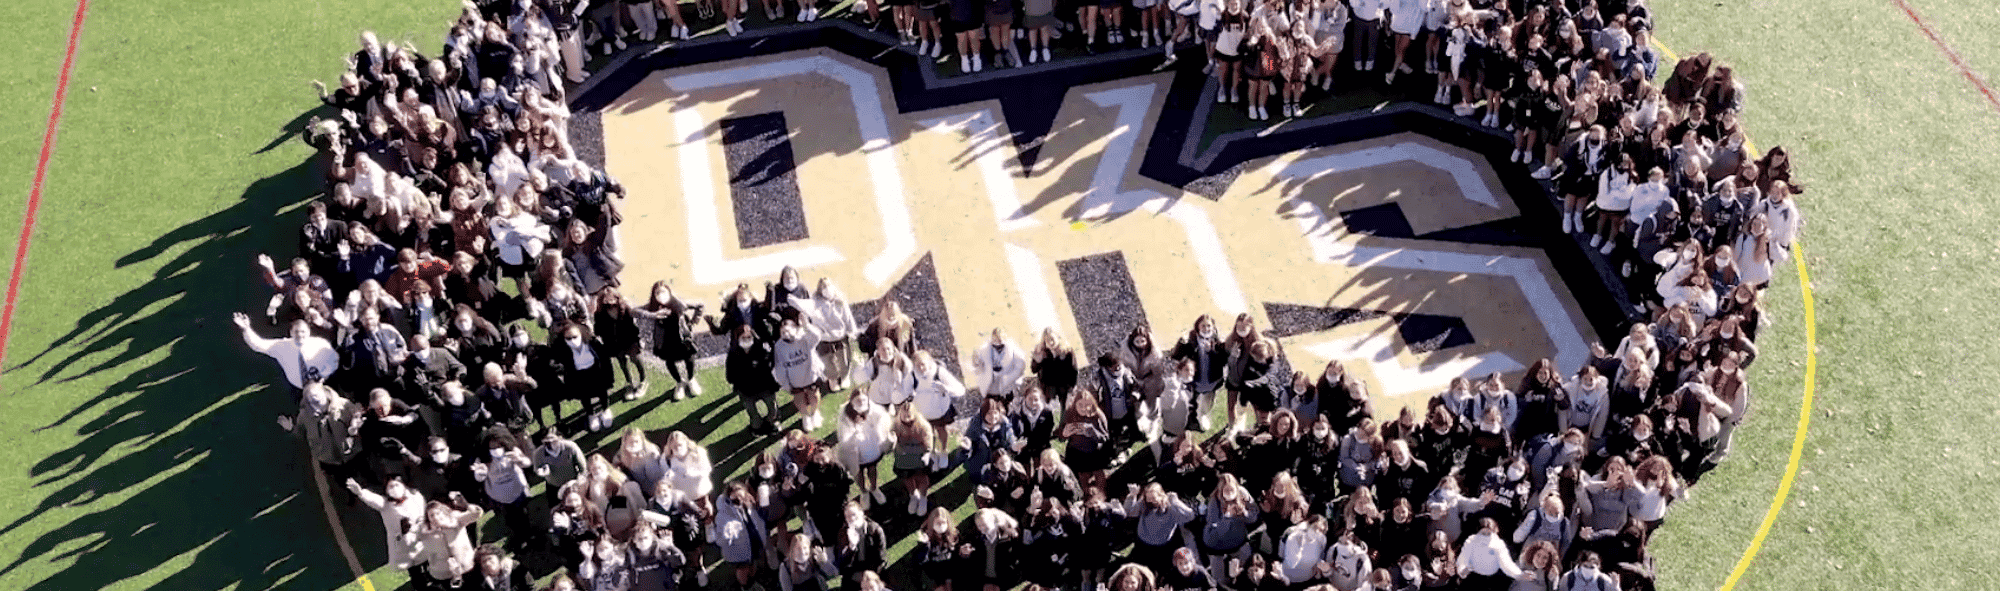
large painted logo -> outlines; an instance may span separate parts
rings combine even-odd
[[[1017,95],[1034,77],[987,82],[996,92],[915,87],[892,79],[892,69],[825,47],[645,70],[603,90],[586,126],[601,130],[603,165],[628,188],[622,239],[627,296],[642,299],[653,280],[670,280],[681,293],[706,299],[741,282],[759,286],[787,265],[835,281],[865,315],[881,297],[897,298],[918,319],[920,343],[950,361],[998,326],[1026,343],[1048,326],[1092,355],[1114,346],[1137,321],[1149,322],[1163,342],[1185,333],[1198,315],[1211,314],[1223,325],[1244,312],[1281,341],[1293,367],[1316,375],[1326,360],[1345,360],[1378,397],[1378,412],[1421,402],[1457,376],[1520,372],[1539,358],[1578,368],[1609,315],[1579,303],[1608,297],[1602,282],[1534,234],[1517,193],[1531,184],[1505,182],[1482,151],[1432,135],[1398,130],[1380,113],[1327,122],[1328,128],[1216,136],[1200,151],[1200,88],[1172,73],[1116,77]],[[1565,277],[1588,278],[1578,290]]]

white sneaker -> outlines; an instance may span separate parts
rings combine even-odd
[[[928,40],[924,40],[919,45],[917,51],[917,55],[927,55],[930,50],[930,44]],[[905,45],[909,45],[906,42]]]
[[[941,56],[943,42],[939,40],[933,44],[930,54],[931,58],[937,58]]]
[[[689,390],[693,396],[701,396],[704,392],[704,391],[699,381],[691,378],[687,383]]]
[[[1398,65],[1395,70],[1402,73],[1413,73],[1414,71],[1412,67],[1406,62]]]
[[[1013,32],[1015,40],[1022,40],[1026,37],[1024,29],[1015,29]]]
[[[1235,89],[1231,89],[1229,102],[1234,103],[1239,103],[1243,101],[1240,91]]]
[[[1591,248],[1599,248],[1603,243],[1603,239],[1601,235],[1593,234],[1590,239],[1589,244]]]
[[[1546,180],[1551,178],[1553,171],[1549,166],[1545,165],[1531,173],[1531,177],[1538,180]]]
[[[927,513],[929,508],[927,498],[921,494],[912,495],[915,498],[916,510],[915,514],[921,516]]]
[[[697,575],[697,580],[698,586],[704,587],[708,587],[708,582],[707,569],[696,567]]]
[[[973,72],[979,72],[983,70],[983,56],[980,54],[974,54],[972,57]]]
[[[1599,251],[1604,255],[1611,255],[1615,249],[1616,243],[1614,242],[1607,242]]]
[[[871,496],[877,504],[886,502],[886,495],[878,488],[871,490]]]
[[[1562,231],[1566,234],[1573,232],[1573,221],[1571,216],[1564,213],[1562,223]]]
[[[614,38],[613,43],[614,47],[619,50],[626,49],[628,46],[625,41],[621,38]]]
[[[1040,50],[1041,52],[1041,60],[1044,62],[1048,62],[1052,60],[1052,55],[1049,48],[1044,47]]]
[[[740,0],[739,5],[739,14],[749,12],[750,6],[747,0]]]
[[[1453,106],[1453,113],[1460,117],[1468,117],[1473,114],[1473,109],[1469,104],[1461,103]]]
[[[961,55],[961,72],[966,73],[971,73],[971,65],[970,56]]]
[[[1229,103],[1227,89],[1218,86],[1216,98],[1216,102],[1221,103]]]

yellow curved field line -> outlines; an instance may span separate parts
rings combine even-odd
[[[1800,411],[1786,470],[1781,479],[1776,493],[1750,543],[1720,587],[1719,591],[1732,591],[1754,560],[1768,537],[1789,495],[1799,470],[1810,422],[1816,383],[1816,322],[1812,286],[1805,261],[1805,253],[1802,240],[1795,240],[1793,247],[1794,261],[1801,291],[1805,329],[1805,370]],[[1680,57],[1662,42],[1656,34],[1652,44],[1672,62],[1680,62]],[[1754,158],[1760,152],[1746,134],[1745,144]]]

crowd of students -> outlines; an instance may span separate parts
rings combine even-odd
[[[990,591],[1016,587],[1094,591],[1507,589],[1568,590],[1649,589],[1655,576],[1646,541],[1687,488],[1729,454],[1733,432],[1750,412],[1745,368],[1756,359],[1763,290],[1799,228],[1784,151],[1751,159],[1736,123],[1742,88],[1703,55],[1681,62],[1662,92],[1615,65],[1630,55],[1600,48],[1593,59],[1549,59],[1542,37],[1623,36],[1625,52],[1644,48],[1643,4],[1569,12],[1558,2],[1465,7],[1484,23],[1451,35],[1523,40],[1527,89],[1570,88],[1522,103],[1504,85],[1486,107],[1523,133],[1522,153],[1550,153],[1571,230],[1593,209],[1608,253],[1615,247],[1647,313],[1612,350],[1597,344],[1582,368],[1559,368],[1542,359],[1515,382],[1496,375],[1463,377],[1425,403],[1378,419],[1367,388],[1340,361],[1295,371],[1278,342],[1241,314],[1226,328],[1204,315],[1183,332],[1136,325],[1115,349],[1087,358],[1046,328],[1025,348],[997,329],[983,336],[959,378],[892,299],[861,319],[837,288],[787,269],[760,290],[739,284],[710,309],[659,281],[641,306],[620,296],[619,183],[579,158],[569,142],[561,58],[574,31],[534,4],[470,5],[435,59],[365,34],[338,88],[321,94],[338,115],[312,122],[308,140],[322,151],[328,196],[310,204],[297,255],[282,269],[266,254],[256,264],[274,293],[260,318],[236,314],[246,344],[277,361],[299,409],[276,423],[303,436],[320,470],[381,517],[389,556],[422,589],[529,589],[523,553],[545,553],[561,566],[540,589],[618,591],[707,586],[712,564],[734,588]],[[563,434],[611,428],[611,400],[651,393],[646,357],[664,364],[674,382],[662,397],[698,397],[696,337],[725,336],[724,375],[754,434],[777,437],[741,477],[722,481],[702,441],[627,429],[607,451],[589,453]],[[1394,12],[1355,10],[1353,23],[1389,19],[1400,70],[1408,37]],[[1481,89],[1499,69],[1464,70],[1454,57],[1441,80]],[[961,520],[939,482],[969,486],[974,510]],[[908,561],[890,564],[891,531],[917,539]],[[475,547],[484,514],[496,513],[506,534]],[[1457,55],[1460,40],[1446,40],[1408,55]],[[1544,146],[1540,123],[1581,131]],[[259,323],[288,331],[281,339],[261,336]],[[1331,0],[1335,13],[1370,0]]]

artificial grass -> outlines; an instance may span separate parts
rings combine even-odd
[[[168,588],[203,589],[331,588],[353,579],[331,542],[301,447],[275,428],[270,417],[289,409],[270,364],[242,347],[226,314],[254,307],[264,294],[249,267],[254,252],[291,248],[299,203],[316,185],[305,148],[288,135],[314,105],[306,78],[332,79],[364,27],[433,51],[458,6],[449,2],[299,3],[257,0],[218,4],[180,1],[92,4],[4,374],[0,374],[0,440],[10,449],[0,463],[0,587],[26,589]],[[1726,3],[1654,1],[1665,41],[1678,52],[1708,50],[1735,66],[1751,90],[1745,123],[1759,145],[1792,148],[1811,190],[1802,200],[1819,317],[1819,400],[1793,496],[1739,588],[1855,588],[1910,581],[1938,588],[2000,587],[2000,524],[1989,514],[2000,409],[1980,386],[1996,383],[1996,351],[1986,343],[2000,239],[1984,222],[1996,213],[1991,162],[2000,118],[1892,3],[1850,1]],[[1654,546],[1665,590],[1718,587],[1750,539],[1777,485],[1796,423],[1804,334],[1797,281],[1786,267],[1766,297],[1772,313],[1752,375],[1757,410],[1737,436],[1737,452],[1674,511]],[[17,228],[74,3],[42,0],[0,8],[20,30],[0,102],[0,228]],[[2000,68],[1987,6],[1913,1],[1977,69]],[[705,399],[653,407],[637,424],[652,429],[680,424],[687,409],[703,409],[701,428],[733,434],[733,404],[712,377]],[[347,530],[365,565],[380,565],[381,534],[373,516],[349,510]],[[377,572],[377,588],[393,588],[395,574]]]

